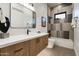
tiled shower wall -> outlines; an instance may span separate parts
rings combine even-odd
[[[49,19],[48,20],[48,31],[50,35],[48,36],[51,37],[56,37],[68,39],[73,39],[73,30],[71,26],[72,14],[73,8],[72,10],[72,5],[59,5],[51,9],[50,7],[50,15],[47,16],[49,16],[51,16],[47,18]],[[58,13],[62,13],[60,12],[66,12],[66,19],[63,21],[59,20],[59,22],[57,23],[54,22],[54,14]],[[50,17],[51,17],[52,17],[51,19]]]

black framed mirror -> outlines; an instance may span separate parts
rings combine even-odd
[[[41,25],[42,27],[46,27],[46,18],[42,16],[41,19]]]
[[[36,14],[37,13],[33,12],[33,17],[32,24],[32,28],[36,28]]]

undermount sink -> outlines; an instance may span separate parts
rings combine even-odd
[[[27,35],[36,35],[40,33],[38,33],[30,33]]]

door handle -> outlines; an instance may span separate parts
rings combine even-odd
[[[14,51],[15,53],[20,51],[24,48],[19,48],[21,49],[18,49]]]

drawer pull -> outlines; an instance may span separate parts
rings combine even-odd
[[[20,48],[20,49],[14,51],[15,53],[20,51],[24,48]]]

